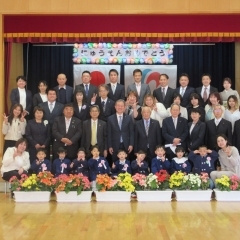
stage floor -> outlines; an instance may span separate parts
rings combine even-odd
[[[154,239],[161,240],[194,240],[199,239],[236,240],[240,239],[240,202],[219,202],[215,201],[205,202],[164,202],[138,203],[136,200],[129,203],[100,203],[93,201],[90,203],[55,203],[54,196],[49,203],[16,203],[10,198],[3,193],[0,193],[0,240],[24,239],[59,240],[63,239],[74,240],[82,239],[91,240],[143,240],[150,240]]]

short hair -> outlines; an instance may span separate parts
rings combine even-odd
[[[117,74],[118,75],[119,75],[118,71],[115,69],[110,69],[109,73],[109,77],[112,71],[113,72]]]
[[[142,154],[146,155],[146,152],[142,150],[140,150],[136,153],[138,154]]]
[[[230,78],[228,77],[227,77],[223,79],[223,84],[226,80],[229,84],[232,84],[232,82]]]
[[[175,150],[175,153],[180,152],[181,152],[185,153],[185,149],[181,146],[177,146]]]
[[[16,148],[21,144],[25,142],[27,148],[28,144],[27,139],[25,138],[20,138],[20,139],[16,141],[15,146]]]
[[[238,99],[235,95],[230,95],[227,100],[227,108],[230,109],[231,109],[229,104],[229,100],[232,99],[234,100],[235,104],[235,109],[238,109],[239,108],[239,104]]]
[[[38,148],[36,152],[36,156],[39,152],[44,152],[46,155],[46,149],[44,148]]]
[[[67,154],[67,150],[63,147],[59,147],[57,151],[58,154],[63,153]]]
[[[199,146],[198,149],[202,148],[206,148],[207,150],[207,146],[203,144]]]
[[[42,83],[44,85],[48,87],[48,85],[46,81],[45,80],[41,80],[38,82],[38,86]]]
[[[39,106],[35,106],[33,110],[33,114],[35,114],[37,110],[38,111],[43,112],[43,116],[45,113],[45,112],[43,108],[44,107]]]
[[[135,96],[138,101],[138,93],[135,91],[131,91],[127,94],[127,98],[128,97],[131,95]]]
[[[76,96],[79,92],[80,93],[83,95],[82,103],[85,104],[87,103],[87,99],[85,91],[82,89],[78,89],[80,90],[76,90],[74,93],[74,103],[76,104],[77,103]]]
[[[122,152],[125,152],[123,153],[127,154],[126,150],[122,149],[119,149],[117,153],[118,154]]]
[[[99,90],[101,88],[99,87],[105,88],[106,91],[109,91],[109,86],[106,84],[100,84],[98,87]]]
[[[20,81],[20,79],[26,82],[27,82],[27,80],[25,76],[18,76],[16,79],[16,81],[17,83],[19,79]]]
[[[94,145],[91,147],[91,151],[94,151],[92,150],[96,148],[100,153],[100,147],[96,144],[97,145]]]
[[[165,147],[162,145],[157,145],[155,148],[155,150],[162,148],[165,152],[166,151]]]
[[[192,112],[193,113],[199,113],[197,114],[201,115],[201,111],[197,108],[192,108],[190,111],[190,116]]]
[[[53,88],[49,88],[47,91],[47,96],[49,92],[52,91],[53,92],[54,91],[57,96],[57,91],[54,89]]]
[[[211,80],[211,75],[207,73],[203,73],[201,77],[202,79],[204,76],[208,76]]]
[[[115,106],[118,105],[116,104],[120,102],[124,104],[124,107],[126,105],[125,101],[123,99],[119,99],[115,102]]]
[[[207,102],[208,105],[212,106],[212,102],[211,104],[210,99],[211,96],[215,96],[217,99],[219,104],[222,105],[223,103],[220,95],[219,92],[212,92],[211,94],[210,92]]]
[[[134,77],[135,73],[141,73],[142,76],[142,71],[140,69],[136,69],[133,71],[133,75]]]
[[[175,107],[175,105],[179,107],[179,112],[180,110],[180,105],[175,103],[172,103],[170,107],[170,111],[173,107],[174,105]]]
[[[85,153],[86,154],[85,148],[81,147],[77,150],[77,154],[78,153],[81,151]]]
[[[189,81],[189,75],[186,73],[181,73],[179,77],[179,81],[181,77],[187,77]]]
[[[198,99],[200,102],[200,98],[201,99],[199,94],[197,93],[192,93],[189,98],[190,102],[194,97],[194,99]]]
[[[183,99],[182,97],[179,93],[175,93],[173,94],[172,103],[173,103],[176,98],[179,98],[181,103]]]
[[[151,112],[152,111],[150,107],[146,106],[142,106],[144,107],[141,107],[141,113],[145,110],[143,109],[147,109]]]
[[[73,104],[71,103],[67,103],[66,105],[65,103],[63,110],[68,107],[72,108],[74,110]]]
[[[169,78],[169,76],[167,74],[163,73],[164,74],[160,74],[159,78],[160,80],[161,76],[165,76],[168,80]]]
[[[90,113],[94,107],[95,108],[99,111],[97,112],[100,112],[100,109],[98,105],[92,105],[90,108]]]
[[[82,77],[83,75],[83,74],[87,73],[88,74],[91,76],[91,75],[90,71],[85,70],[85,71],[82,72]]]
[[[213,108],[214,111],[216,107],[220,107],[221,111],[222,109],[222,105],[218,104],[216,104]]]

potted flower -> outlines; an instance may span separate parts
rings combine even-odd
[[[55,178],[55,183],[54,187],[56,195],[56,201],[59,202],[90,202],[91,200],[91,196],[92,192],[91,189],[91,185],[87,177],[80,173],[80,174],[75,175],[69,174],[71,175],[62,174]]]
[[[96,191],[96,200],[99,201],[122,201],[127,202],[131,200],[131,194],[135,189],[133,182],[132,176],[128,173],[120,173],[116,178],[112,178],[107,175],[108,174],[101,175],[97,175],[96,182],[96,186],[98,191]]]
[[[15,197],[15,201],[18,202],[46,202],[50,201],[50,196],[52,189],[53,191],[54,180],[53,175],[49,172],[40,172],[38,175],[34,174],[28,177],[27,175],[23,174],[22,173],[20,181],[16,176],[13,176],[10,180],[11,187],[11,191],[13,191]]]
[[[133,180],[137,195],[137,200],[140,201],[171,201],[172,190],[169,189],[169,179],[170,177],[166,170],[161,170],[157,173],[152,175],[152,173],[147,176],[138,173],[133,176]]]
[[[212,190],[208,189],[210,185],[210,181],[209,177],[207,173],[201,173],[201,175],[195,174],[190,174],[186,175],[180,171],[181,172],[175,172],[175,173],[171,175],[169,183],[171,190],[172,188],[175,192],[177,201],[210,201],[211,199]]]
[[[240,178],[236,175],[229,177],[225,175],[224,174],[221,178],[217,179],[216,180],[216,189],[214,189],[216,201],[240,201]]]

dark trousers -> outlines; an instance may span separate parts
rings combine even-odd
[[[4,154],[7,148],[10,147],[15,147],[16,143],[16,141],[10,140],[5,140],[4,145],[3,154]]]
[[[3,173],[3,177],[2,177],[5,181],[9,181],[13,176],[16,176],[20,181],[21,177],[21,176],[18,172],[18,170],[11,170],[13,171],[5,172]],[[27,171],[23,171],[22,175],[23,174],[27,174]]]

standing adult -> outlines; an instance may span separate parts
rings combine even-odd
[[[169,80],[169,76],[166,74],[161,74],[160,77],[159,81],[160,85],[160,88],[158,88],[153,91],[153,95],[157,100],[158,102],[162,103],[165,107],[166,109],[170,107],[172,103],[173,95],[175,91],[175,90],[171,88],[168,86]]]
[[[39,81],[38,87],[39,91],[38,93],[34,94],[33,99],[33,108],[34,108],[39,105],[39,104],[47,101],[47,92],[46,94],[47,88],[48,86],[46,81]]]
[[[124,113],[125,109],[125,104],[124,100],[117,100],[115,104],[116,114],[114,114],[108,118],[107,130],[108,148],[114,162],[117,160],[117,154],[119,149],[124,149],[126,152],[131,153],[133,149],[134,141],[134,130],[132,118]]]
[[[141,108],[137,101],[138,97],[137,92],[131,91],[128,94],[126,102],[126,105],[125,114],[131,116],[131,117],[134,123],[136,120],[140,120],[142,118],[141,113]]]
[[[188,119],[190,123],[192,121],[191,116],[192,109],[193,110],[197,109],[199,110],[201,114],[199,115],[201,115],[200,120],[201,122],[205,122],[205,111],[204,107],[200,106],[201,99],[200,95],[196,93],[192,93],[190,96],[190,105],[188,109],[187,108],[188,112]]]
[[[123,85],[118,83],[118,76],[119,74],[117,70],[115,69],[111,69],[109,72],[109,77],[110,83],[107,84],[109,88],[108,97],[109,98],[113,100],[115,102],[120,99],[126,100],[125,99],[125,89]]]
[[[128,84],[127,90],[127,94],[129,94],[129,92],[137,92],[137,101],[140,106],[144,105],[143,104],[143,101],[146,94],[151,94],[151,91],[149,85],[141,82],[142,76],[142,71],[139,69],[135,69],[133,72],[134,83],[129,85]]]
[[[53,125],[52,130],[52,134],[54,138],[53,147],[53,159],[57,158],[57,154],[58,150],[60,147],[64,147],[67,151],[67,159],[68,157],[71,161],[72,159],[76,158],[77,152],[79,145],[79,140],[82,134],[82,121],[77,118],[73,116],[74,112],[74,110],[72,104],[66,104],[64,107],[63,112],[64,116],[57,117],[54,122]]]
[[[102,156],[107,157],[107,125],[105,121],[101,120],[98,118],[100,113],[99,107],[96,105],[90,107],[90,113],[91,119],[87,120],[83,122],[83,128],[81,140],[81,146],[85,148],[87,156],[89,159],[91,156],[91,151],[93,146],[98,145],[101,157]]]

